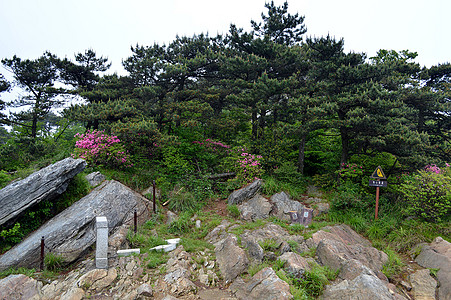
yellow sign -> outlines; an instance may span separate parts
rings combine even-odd
[[[382,166],[378,166],[374,172],[373,173],[371,177],[371,178],[378,179],[386,179],[386,177],[381,167]]]

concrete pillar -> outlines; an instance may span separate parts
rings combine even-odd
[[[97,236],[96,237],[96,268],[101,269],[108,269],[108,222],[106,217],[96,217]]]

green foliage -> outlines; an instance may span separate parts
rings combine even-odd
[[[171,223],[168,227],[168,232],[173,234],[177,234],[178,235],[188,233],[193,227],[193,223],[191,220],[192,214],[189,212],[184,212],[180,214],[178,218]]]
[[[232,217],[236,219],[237,218],[239,218],[240,214],[240,212],[237,205],[235,204],[231,205],[229,205],[227,206],[227,210]]]
[[[15,223],[13,227],[8,229],[2,229],[0,232],[0,238],[2,241],[2,245],[0,248],[0,253],[2,253],[8,250],[14,245],[20,242],[24,236],[24,232],[20,228],[20,223]]]
[[[147,257],[143,260],[146,262],[146,266],[151,269],[153,269],[167,262],[169,258],[169,256],[163,252],[151,251],[149,251]]]
[[[392,278],[400,273],[404,264],[402,260],[398,254],[390,248],[385,248],[385,252],[388,256],[388,261],[383,267],[382,271],[388,278]]]
[[[356,184],[349,181],[345,181],[344,183],[339,185],[336,189],[336,191],[333,196],[331,203],[333,208],[337,210],[345,210],[353,208],[360,208],[364,206],[362,199],[360,185]]]
[[[49,252],[51,253],[47,253],[44,258],[44,264],[46,269],[52,271],[57,271],[61,269],[63,267],[64,263],[64,259],[62,256]]]
[[[55,202],[55,210],[59,212],[70,206],[74,203],[79,200],[85,196],[90,192],[91,188],[90,183],[85,179],[86,173],[79,173],[70,181],[68,186],[65,192]]]
[[[10,175],[5,171],[4,170],[0,170],[0,189],[6,186],[12,179]]]
[[[261,262],[263,263],[255,264],[250,264],[247,271],[250,277],[254,276],[257,273],[263,269],[267,267],[271,267],[271,265],[269,262],[265,261]]]
[[[273,195],[279,193],[283,191],[287,193],[293,199],[300,199],[305,192],[306,188],[304,187],[306,186],[305,182],[292,183],[298,180],[294,179],[293,181],[283,181],[279,179],[273,177],[265,176],[263,181],[263,185],[261,191],[266,195]]]
[[[451,213],[451,178],[434,172],[426,171],[419,171],[418,174],[413,175],[411,179],[402,184],[402,192],[410,205],[408,212],[420,217],[428,221],[437,222]]]
[[[33,277],[36,271],[35,269],[29,269],[21,267],[20,267],[16,269],[12,268],[7,269],[3,271],[0,271],[0,279],[2,279],[10,275],[19,274],[23,274],[29,277]]]
[[[354,163],[355,164],[347,164],[343,163],[341,167],[338,172],[337,172],[340,179],[346,182],[346,181],[350,181],[354,183],[360,183],[362,180],[363,175],[364,171],[363,172],[363,167]]]
[[[278,247],[279,247],[279,243],[274,239],[270,238],[271,239],[264,239],[264,240],[259,242],[259,244],[262,248],[265,251],[269,251],[273,252],[277,251]]]
[[[185,251],[190,252],[188,253],[193,253],[207,249],[212,249],[214,248],[211,244],[204,240],[200,239],[188,238],[190,237],[185,237],[181,239],[181,245],[183,245]]]
[[[317,264],[310,265],[310,270],[306,270],[306,271],[300,278],[294,277],[292,280],[294,285],[306,291],[307,294],[312,296],[317,297],[321,295],[326,285],[331,281],[335,280],[340,270],[333,271],[327,266],[320,266]]]
[[[180,187],[176,185],[173,190],[165,194],[162,199],[168,199],[169,203],[168,204],[168,208],[173,211],[180,212],[191,212],[199,210],[202,206],[204,202],[200,199],[196,199],[193,193],[187,190],[184,186]]]

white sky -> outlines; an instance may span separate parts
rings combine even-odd
[[[47,50],[61,57],[73,58],[74,54],[92,48],[98,55],[107,56],[113,64],[110,73],[126,74],[120,62],[131,55],[130,46],[138,44],[148,46],[155,42],[160,44],[172,42],[176,35],[187,36],[208,32],[212,37],[219,33],[227,33],[231,23],[250,30],[250,20],[261,21],[260,13],[268,11],[264,8],[265,0],[129,0],[0,0],[0,58],[10,58],[15,54],[22,58],[35,59]],[[419,52],[417,60],[423,67],[451,61],[451,41],[450,37],[451,23],[451,0],[288,0],[289,12],[293,14],[298,13],[305,16],[305,24],[308,30],[306,36],[324,36],[329,34],[338,38],[344,37],[346,51],[365,52],[371,57],[380,49],[408,50]],[[1,66],[0,73],[9,78],[10,74]],[[275,5],[282,5],[284,0],[275,0]]]

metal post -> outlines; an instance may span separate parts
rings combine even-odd
[[[44,241],[44,236],[42,236],[41,241],[41,247],[40,264],[40,270],[43,271],[44,267],[44,244],[45,246]]]
[[[376,200],[375,215],[375,220],[379,219],[378,218],[378,212],[379,196],[379,189],[381,188],[377,187],[376,188]]]
[[[156,192],[156,187],[155,180],[153,180],[153,212],[156,213],[156,194],[155,196]]]
[[[135,208],[134,213],[134,233],[138,232],[137,231],[137,212]]]

